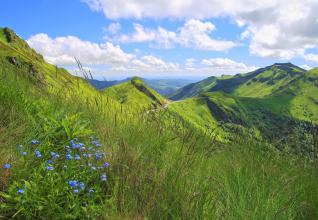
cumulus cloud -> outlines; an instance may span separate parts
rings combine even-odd
[[[120,47],[108,42],[101,44],[94,43],[89,41],[85,41],[73,36],[51,38],[46,34],[41,33],[30,37],[27,41],[30,46],[43,55],[46,60],[51,63],[62,66],[68,66],[69,68],[74,70],[75,62],[74,57],[77,57],[85,67],[93,69],[93,74],[102,78],[104,74],[125,74],[140,75],[157,73],[158,74],[167,74],[168,77],[171,74],[176,74],[180,76],[184,76],[188,74],[193,74],[218,75],[226,73],[229,74],[235,74],[241,72],[247,72],[255,69],[255,67],[251,67],[239,62],[226,58],[212,58],[199,61],[193,58],[186,59],[183,64],[166,61],[158,57],[151,55],[144,55],[140,56],[123,51]]]
[[[241,62],[237,62],[231,59],[227,58],[211,58],[209,59],[203,59],[201,62],[203,65],[213,69],[227,72],[233,71],[240,72],[247,72],[252,71],[258,68],[259,67],[252,66],[248,66],[245,64]]]
[[[175,71],[179,70],[179,64],[165,61],[157,57],[149,55],[147,56],[137,57],[136,55],[124,52],[120,47],[108,42],[103,44],[99,44],[88,41],[84,41],[76,37],[72,36],[52,38],[45,34],[41,33],[30,37],[27,41],[30,46],[38,52],[42,54],[47,61],[53,64],[64,66],[72,66],[76,64],[75,57],[79,59],[84,65],[105,65],[105,68],[112,72],[121,71],[125,71],[129,72],[133,71],[152,72]]]
[[[308,55],[307,53],[304,57],[306,61],[313,62],[314,63],[318,63],[318,54],[314,54],[310,53]]]
[[[27,40],[28,44],[38,52],[42,54],[47,61],[53,64],[62,65],[71,65],[75,64],[74,56],[76,57],[82,62],[86,64],[117,64],[129,62],[135,55],[126,53],[118,46],[113,45],[112,43],[106,42],[105,44],[101,44],[93,43],[88,41],[84,41],[78,38],[73,36],[59,37],[55,38],[51,38],[46,34],[41,33],[36,35],[32,36]]]
[[[83,0],[81,1],[87,3],[92,10],[97,11],[102,11],[106,17],[113,19],[126,18],[142,18],[146,17],[155,18],[165,18],[169,17],[182,18],[194,18],[201,19],[214,17],[229,14],[233,14],[245,12],[250,12],[264,7],[264,5],[275,5],[275,0],[261,0],[257,1],[251,0],[229,0],[225,1],[215,0],[174,0],[175,1],[167,0],[154,0],[150,1],[130,0]]]
[[[119,30],[120,32],[121,26],[119,22],[114,22],[116,23],[112,23],[108,25],[105,29],[105,31],[110,33],[112,34],[116,34]]]
[[[312,69],[312,67],[306,64],[302,65],[300,67],[306,70],[308,70]]]
[[[103,12],[105,16],[111,19],[128,18],[162,18],[201,19],[199,20],[221,17],[228,17],[236,22],[240,27],[244,28],[240,38],[250,40],[249,50],[251,54],[262,57],[266,57],[278,59],[290,59],[296,57],[305,57],[308,49],[314,48],[318,48],[318,19],[317,15],[318,7],[318,0],[312,0],[229,0],[225,1],[213,0],[176,0],[172,1],[168,0],[155,0],[151,1],[129,0],[81,0],[87,3],[92,10]],[[190,45],[200,49],[204,42],[204,48],[210,48],[217,49],[231,47],[231,42],[216,43],[213,39],[209,40],[203,31],[189,39],[188,37],[182,39],[185,46]],[[206,29],[212,31],[213,27],[211,26]]]
[[[199,20],[194,19],[190,19],[181,27],[175,32],[167,30],[159,26],[157,29],[144,28],[141,24],[134,24],[134,33],[128,35],[126,34],[113,37],[113,41],[124,43],[128,43],[135,42],[139,43],[142,42],[150,42],[152,47],[159,48],[172,48],[176,44],[180,45],[184,47],[197,49],[201,50],[222,51],[227,50],[236,46],[236,42],[219,40],[214,39],[210,36],[211,32],[216,29],[214,25],[210,22],[203,22]]]

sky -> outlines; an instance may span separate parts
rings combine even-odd
[[[279,62],[291,62],[306,69],[318,67],[318,0],[174,0],[27,0],[1,1],[0,26],[11,28],[21,37],[27,41],[30,46],[43,55],[48,62],[67,69],[76,74],[75,57],[80,60],[83,66],[91,71],[95,79],[120,79],[136,75],[148,78],[200,78],[215,75],[244,73]]]

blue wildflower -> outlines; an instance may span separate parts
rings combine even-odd
[[[94,189],[89,189],[89,193],[94,193]]]
[[[92,154],[87,154],[87,157],[90,158],[91,158]]]
[[[21,150],[24,146],[20,144],[19,146],[18,144],[18,146]]]
[[[22,189],[18,189],[17,192],[17,194],[21,195],[25,193],[23,192],[26,190]]]
[[[33,140],[32,139],[31,144],[36,145],[40,143],[38,140]]]
[[[60,157],[59,154],[55,153],[56,152],[51,152],[51,155],[53,159],[56,159]]]
[[[89,147],[88,150],[91,151],[92,149],[92,147]]]
[[[83,157],[87,157],[89,156],[85,153],[84,152]]]
[[[94,170],[96,170],[96,167],[94,166],[90,167]]]
[[[53,162],[50,158],[47,162],[48,164],[52,164]]]
[[[70,180],[69,183],[70,187],[75,188],[78,186],[78,182],[75,180]]]
[[[24,151],[20,154],[23,156],[26,156],[27,154],[28,153]]]
[[[105,162],[104,165],[105,168],[108,168],[110,166],[108,162]]]
[[[77,154],[76,153],[75,158],[76,160],[80,160],[82,158]]]
[[[66,157],[67,160],[72,160],[73,158],[71,154],[67,154]]]
[[[67,153],[72,153],[71,149],[67,149]]]
[[[103,146],[99,143],[99,141],[98,140],[94,140],[91,142],[94,146],[99,147]]]
[[[84,151],[86,148],[84,146],[80,148],[80,151]]]
[[[35,151],[35,156],[38,158],[42,157],[42,155],[40,151],[38,150]]]
[[[66,149],[70,149],[70,146],[65,146]]]
[[[106,182],[107,181],[107,177],[105,173],[101,175],[101,181]]]
[[[10,169],[11,168],[11,164],[8,164],[8,163],[4,165],[5,170],[6,169]]]
[[[94,155],[97,160],[101,160],[102,159],[102,155],[101,155],[97,153],[94,154]]]
[[[50,171],[54,170],[54,167],[51,165],[47,165],[46,168],[46,170]]]
[[[78,189],[74,189],[73,191],[76,195],[77,193],[78,195],[79,191]]]
[[[82,190],[86,189],[85,188],[85,185],[82,181],[81,183],[80,181],[79,186],[81,189]]]

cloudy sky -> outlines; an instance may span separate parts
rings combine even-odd
[[[1,2],[0,25],[12,28],[49,62],[74,71],[74,57],[78,58],[84,66],[91,69],[96,78],[103,79],[123,78],[128,76],[137,75],[150,78],[155,77],[204,77],[212,75],[231,74],[246,72],[277,62],[291,62],[304,68],[318,67],[318,0],[164,0],[13,0]]]

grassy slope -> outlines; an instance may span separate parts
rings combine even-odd
[[[195,96],[200,94],[209,90],[215,85],[217,78],[215,77],[210,77],[208,78],[203,80],[196,83],[192,83],[178,90],[173,94],[168,97],[173,100],[178,100],[187,98]]]
[[[131,80],[127,82],[116,85],[108,88],[103,91],[104,94],[113,98],[123,104],[130,106],[137,106],[140,108],[145,108],[149,107],[153,105],[162,105],[164,101],[164,98],[155,91],[149,87],[139,78],[136,77]]]
[[[20,47],[18,42],[8,44],[1,41],[0,60],[1,71],[0,86],[0,153],[1,168],[6,161],[13,164],[12,172],[2,171],[0,175],[1,192],[13,188],[13,198],[24,198],[23,202],[14,199],[10,202],[6,200],[3,204],[10,205],[11,209],[6,211],[0,208],[0,217],[11,217],[18,211],[16,218],[27,219],[34,219],[38,218],[51,219],[99,217],[105,219],[221,219],[316,219],[318,215],[317,184],[318,179],[316,164],[304,159],[281,153],[264,145],[257,145],[246,140],[239,141],[233,146],[228,146],[224,149],[216,149],[214,143],[194,134],[192,130],[179,124],[172,115],[171,121],[167,119],[167,112],[161,111],[145,115],[134,114],[130,117],[125,113],[135,107],[131,105],[123,105],[123,114],[120,110],[122,106],[111,97],[97,91],[82,80],[72,76],[64,71],[46,63],[37,55],[29,49]],[[64,191],[69,189],[56,182],[62,175],[56,172],[50,182],[45,179],[27,190],[25,197],[18,197],[15,193],[15,184],[22,184],[21,180],[36,181],[38,175],[42,175],[37,170],[31,147],[29,155],[23,160],[16,150],[16,145],[37,138],[42,142],[41,149],[45,154],[53,150],[58,152],[74,136],[85,138],[89,128],[100,137],[104,146],[111,146],[106,149],[111,167],[108,173],[108,190],[99,193],[103,200],[84,207],[83,201],[90,202],[81,196],[75,197],[71,194],[63,195]],[[17,58],[22,65],[13,65],[8,60],[8,56]],[[36,74],[30,74],[30,63],[34,66]],[[91,172],[86,174],[87,179],[93,177]],[[233,100],[229,99],[227,105],[233,105]]]

